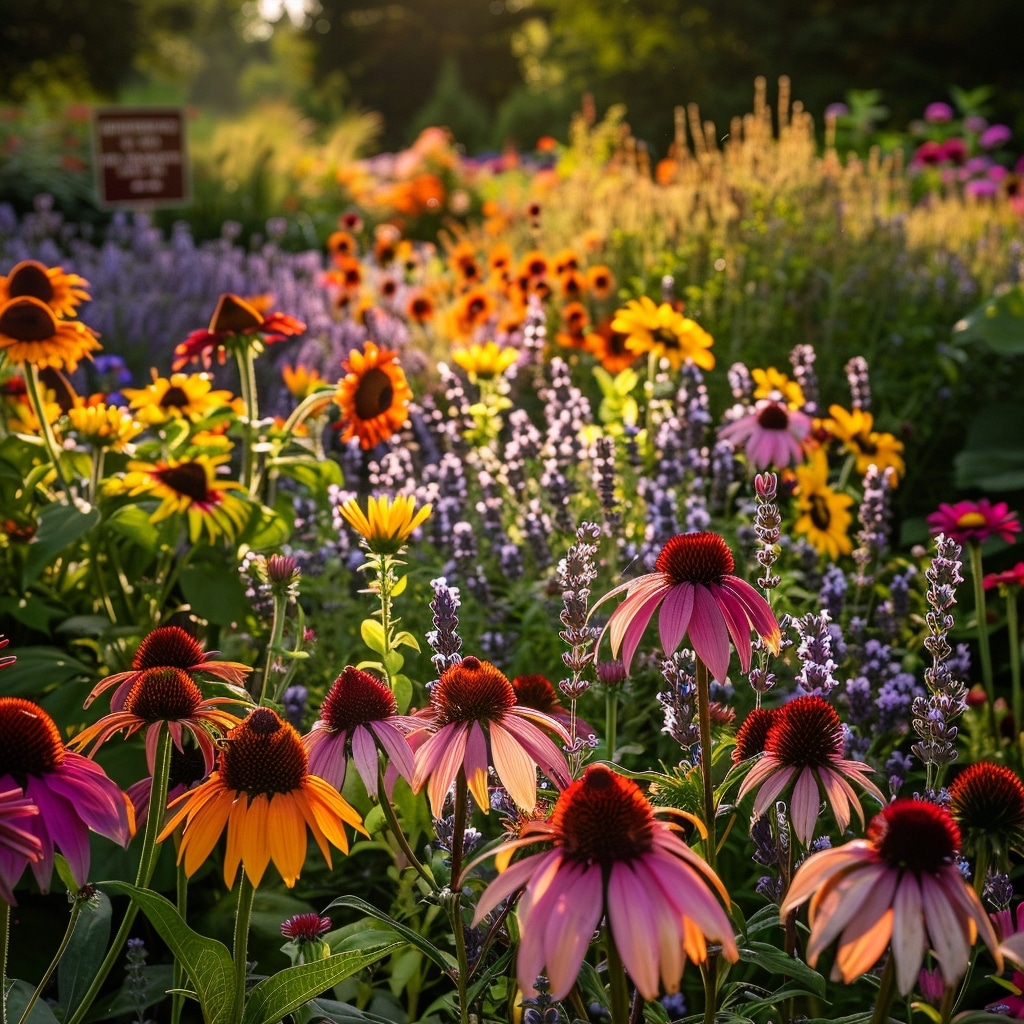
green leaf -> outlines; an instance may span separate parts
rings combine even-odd
[[[58,965],[58,985],[59,1001],[69,1013],[75,1009],[92,982],[105,956],[110,937],[111,925],[111,906],[109,898],[103,893],[98,893],[93,901],[84,902],[69,943]]]
[[[284,517],[268,507],[253,504],[253,511],[245,528],[239,538],[239,542],[248,544],[255,552],[279,548],[291,535],[291,527]]]
[[[198,616],[215,625],[229,626],[245,617],[248,609],[244,588],[238,573],[226,572],[224,568],[211,565],[190,564],[183,569],[180,576],[181,589],[193,612]]]
[[[417,638],[410,631],[401,631],[393,638],[393,647],[406,646],[420,652],[421,648]]]
[[[454,957],[435,946],[413,929],[395,920],[382,911],[356,896],[347,895],[336,898],[326,909],[341,907],[351,908],[385,924],[423,952],[430,960],[447,973],[457,969],[457,962]]]
[[[105,524],[108,529],[124,537],[140,548],[149,552],[156,552],[160,538],[160,531],[150,520],[150,513],[137,504],[129,504],[117,509],[106,518]]]
[[[398,713],[403,715],[407,713],[413,698],[413,683],[409,677],[398,672],[391,677],[392,689],[397,705]]]
[[[1024,283],[998,289],[996,294],[957,323],[953,328],[954,338],[958,343],[979,342],[1001,355],[1015,355],[1024,353]]]
[[[19,1021],[34,991],[34,987],[23,981],[15,981],[9,990],[6,1001],[6,1018],[10,1021]],[[27,1019],[26,1024],[59,1024],[52,1011],[43,999],[38,999],[34,1005]]]
[[[159,894],[119,881],[98,883],[104,888],[129,896],[139,906],[181,965],[195,989],[207,1024],[228,1024],[239,1019],[239,1008],[235,1006],[234,975],[232,956],[222,943],[198,934],[187,925],[171,902]]]
[[[3,669],[3,693],[8,696],[23,696],[38,700],[44,692],[76,680],[92,678],[94,674],[90,667],[69,655],[66,651],[53,647],[40,645],[14,649],[9,647],[4,650],[5,655],[15,654],[17,662]]]
[[[384,1017],[361,1010],[349,1004],[330,999],[322,998],[310,1001],[310,1007],[314,1012],[314,1019],[323,1018],[335,1024],[393,1024],[393,1019]]]
[[[825,980],[819,973],[808,966],[802,961],[789,955],[782,950],[771,944],[759,942],[748,942],[739,952],[741,961],[752,963],[774,974],[781,974],[795,979],[803,986],[821,998],[825,998],[826,990]]]
[[[332,955],[323,960],[288,968],[257,984],[249,994],[242,1017],[242,1024],[273,1024],[314,997],[331,989],[340,982],[407,944],[393,941],[368,952],[345,952]]]
[[[363,641],[369,649],[383,656],[386,649],[385,636],[382,624],[376,619],[369,618],[362,621],[360,627],[360,631]]]
[[[87,511],[81,511],[77,506],[54,504],[44,507],[39,514],[39,526],[35,536],[29,545],[22,578],[22,590],[26,589],[40,576],[44,569],[51,566],[61,552],[83,536],[100,521],[99,509],[91,508]]]
[[[1004,493],[1024,487],[1024,413],[1018,405],[996,404],[984,407],[972,421],[965,436],[963,449],[954,459],[957,487],[964,490],[979,489],[993,493]]]

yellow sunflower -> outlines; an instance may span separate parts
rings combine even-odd
[[[143,426],[125,409],[101,403],[87,405],[80,403],[68,411],[67,415],[72,429],[80,441],[97,449],[105,449],[117,452],[123,452],[131,441],[143,431]]]
[[[863,475],[872,464],[882,471],[892,467],[897,477],[904,475],[905,464],[901,454],[905,445],[890,433],[878,432],[873,429],[873,415],[862,409],[846,410],[836,404],[829,407],[830,418],[823,423],[828,432],[843,444],[846,450],[856,457],[857,472]]]
[[[818,448],[811,455],[809,462],[795,468],[797,483],[796,499],[800,514],[794,526],[795,532],[805,535],[813,547],[834,561],[852,551],[852,544],[848,532],[853,517],[849,510],[853,503],[851,496],[835,492],[828,484],[828,463],[824,450]]]
[[[701,369],[712,370],[716,361],[710,350],[714,342],[711,335],[668,303],[657,305],[646,295],[638,300],[632,300],[617,312],[612,322],[612,329],[627,335],[627,348],[638,354],[652,352],[659,358],[667,359],[673,369],[678,369],[686,360],[690,360]]]
[[[338,507],[341,515],[364,539],[369,550],[376,554],[394,554],[406,544],[415,529],[429,517],[432,508],[429,503],[416,510],[413,496],[401,495],[392,499],[386,496],[368,498],[368,514],[364,514],[356,499],[350,499]]]
[[[217,409],[233,405],[233,396],[229,390],[213,390],[211,375],[203,373],[172,373],[169,378],[158,377],[154,370],[152,383],[141,389],[124,388],[123,393],[130,403],[130,408],[137,411],[139,421],[149,425],[164,423],[174,419],[185,419],[195,423]]]
[[[288,888],[295,886],[306,860],[308,827],[330,867],[331,863],[330,843],[347,854],[349,846],[345,823],[366,834],[359,815],[324,779],[308,774],[308,757],[297,731],[268,707],[258,707],[227,733],[218,758],[218,765],[205,782],[178,797],[170,806],[178,808],[157,838],[162,841],[184,824],[177,858],[191,877],[209,858],[224,831],[228,834],[222,874],[226,885],[231,889],[240,864],[251,884],[257,888],[272,860]]]
[[[404,425],[407,417],[407,405],[413,396],[403,371],[397,362],[397,352],[378,348],[374,342],[367,341],[362,352],[353,350],[342,366],[346,373],[339,383],[334,400],[340,408],[342,417],[338,429],[342,430],[343,442],[358,436],[362,448],[369,450],[390,437]]]
[[[89,283],[79,275],[65,273],[62,267],[47,267],[36,260],[26,260],[17,264],[6,277],[0,276],[0,303],[16,297],[29,296],[39,299],[53,310],[60,317],[73,317],[80,303],[91,299],[86,289]]]
[[[466,347],[460,347],[452,349],[452,358],[474,381],[481,378],[490,379],[501,375],[515,363],[519,353],[513,348],[501,348],[492,339],[483,344],[474,343]]]
[[[19,296],[8,300],[0,306],[0,351],[5,352],[9,360],[16,363],[30,363],[40,369],[51,367],[73,372],[83,358],[91,358],[91,352],[101,349],[96,333],[78,321],[60,320],[46,303],[34,296]]]
[[[755,368],[751,372],[755,387],[753,394],[754,399],[770,398],[774,394],[781,395],[786,404],[792,409],[801,409],[805,403],[803,392],[799,384],[773,366],[766,369]]]
[[[229,492],[243,489],[240,483],[233,481],[220,481],[216,479],[217,466],[228,461],[227,455],[213,456],[201,454],[192,458],[174,459],[156,463],[131,462],[122,487],[129,495],[151,494],[161,500],[161,504],[149,519],[154,523],[175,515],[186,515],[190,541],[195,544],[205,532],[211,542],[223,536],[233,540],[246,524],[251,510],[249,503]]]

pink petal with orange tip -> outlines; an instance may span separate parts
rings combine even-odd
[[[727,679],[730,656],[729,634],[723,614],[708,587],[697,585],[694,589],[694,605],[689,628],[689,638],[695,652],[708,668],[714,679],[724,683]]]
[[[695,587],[691,584],[676,584],[670,588],[666,595],[659,614],[659,631],[661,644],[666,656],[676,651],[688,628],[693,608]]]

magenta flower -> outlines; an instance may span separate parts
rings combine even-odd
[[[6,851],[13,859],[22,859],[26,863],[33,863],[41,859],[43,855],[41,842],[37,836],[24,829],[24,820],[16,824],[13,819],[23,819],[38,815],[38,807],[29,799],[24,796],[19,787],[0,792],[0,850]],[[17,905],[10,885],[0,876],[0,896],[9,906]]]
[[[25,829],[35,835],[41,844],[42,856],[35,860],[0,845],[0,885],[11,891],[29,862],[41,891],[49,891],[55,846],[65,856],[75,883],[81,886],[87,879],[90,860],[89,833],[91,829],[127,847],[135,824],[127,797],[93,761],[65,748],[56,725],[44,710],[29,700],[13,697],[0,697],[0,792],[21,786],[25,796],[40,812],[25,819]]]
[[[612,614],[604,630],[610,635],[612,657],[620,657],[627,670],[646,628],[660,605],[659,628],[662,647],[667,656],[673,653],[688,633],[691,646],[716,680],[725,681],[730,659],[730,639],[736,648],[743,673],[749,672],[752,650],[750,631],[754,630],[773,653],[778,653],[782,633],[767,601],[752,586],[733,574],[734,559],[724,540],[715,533],[703,532],[673,536],[664,546],[655,563],[655,571],[613,589],[594,606],[625,591],[627,597]]]
[[[283,936],[296,942],[316,942],[331,929],[332,923],[330,918],[313,912],[294,915],[282,923],[280,929]]]
[[[953,108],[947,103],[940,101],[936,101],[927,105],[924,112],[925,120],[931,123],[945,123],[953,119],[954,113]]]
[[[773,466],[779,468],[790,466],[802,461],[804,456],[803,443],[810,432],[812,424],[810,417],[800,411],[789,408],[785,403],[769,399],[762,399],[756,403],[753,412],[729,424],[720,430],[720,437],[731,442],[736,447],[742,449],[749,461],[760,471]]]
[[[1007,125],[1001,124],[994,124],[985,129],[981,134],[979,142],[982,148],[989,149],[996,148],[1008,142],[1012,136],[1012,131]]]
[[[645,1000],[657,998],[660,984],[667,992],[677,992],[686,959],[701,963],[707,958],[707,940],[721,944],[723,956],[734,963],[738,957],[732,927],[714,892],[728,905],[728,896],[718,876],[655,813],[637,785],[597,763],[561,793],[547,822],[529,822],[520,838],[509,843],[498,857],[505,864],[514,849],[531,843],[551,842],[554,848],[527,857],[509,867],[483,892],[474,917],[475,926],[505,898],[526,887],[517,909],[521,939],[517,960],[517,979],[524,992],[535,993],[534,982],[543,972],[555,999],[564,999],[574,984],[595,930],[605,916],[614,944],[631,979]]]
[[[398,716],[395,696],[384,682],[365,671],[349,666],[339,675],[322,702],[319,717],[302,741],[309,758],[309,772],[324,779],[339,790],[343,787],[349,760],[353,761],[368,793],[376,796],[378,783],[378,750],[382,751],[387,759],[386,787],[389,794],[398,774],[411,783],[415,769],[412,749],[405,735],[423,726],[422,721],[412,716]]]
[[[1012,992],[1008,992],[1004,996],[985,1006],[987,1013],[998,1014],[1015,1019],[1024,1019],[1024,975],[1021,971],[1015,970],[1011,980]]]
[[[981,544],[994,536],[999,536],[1007,543],[1013,543],[1014,535],[1020,531],[1020,524],[1017,513],[1004,502],[993,504],[985,497],[977,501],[961,501],[954,504],[940,504],[939,509],[929,515],[927,521],[932,535],[944,534],[962,546],[970,544]]]

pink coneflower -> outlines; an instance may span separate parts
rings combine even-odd
[[[994,536],[999,536],[1005,543],[1013,543],[1014,535],[1020,531],[1020,523],[1016,512],[1010,510],[1006,502],[991,503],[988,499],[983,498],[976,501],[965,500],[952,504],[940,504],[939,509],[926,517],[932,535],[944,534],[963,546],[972,543],[981,544]]]
[[[613,589],[598,601],[596,607],[609,598],[626,591],[627,597],[611,616],[604,630],[610,634],[612,656],[620,656],[627,670],[648,623],[660,605],[659,626],[662,647],[666,656],[674,653],[687,633],[695,652],[719,682],[726,679],[730,657],[730,637],[738,652],[743,673],[749,671],[752,653],[750,631],[754,630],[773,653],[778,653],[781,631],[768,603],[752,586],[733,574],[734,558],[722,537],[709,531],[674,536],[666,543],[655,562],[655,571]]]
[[[24,796],[19,787],[0,792],[0,850],[4,851],[17,860],[21,860],[25,863],[34,863],[43,857],[42,845],[38,837],[24,828],[24,819],[15,824],[15,819],[23,819],[38,815],[39,809],[33,801]],[[16,901],[10,886],[0,876],[0,897],[10,906],[16,905]]]
[[[565,998],[575,981],[595,930],[606,914],[611,937],[629,975],[644,999],[656,999],[660,984],[668,993],[677,991],[686,960],[705,961],[707,940],[721,944],[724,957],[734,963],[738,956],[731,925],[714,892],[728,905],[728,896],[717,875],[655,813],[637,784],[596,763],[560,794],[548,822],[532,822],[503,851],[503,858],[515,848],[537,842],[552,842],[555,848],[525,858],[508,868],[482,893],[473,924],[477,924],[506,897],[525,887],[518,909],[521,940],[517,961],[518,984],[525,992],[534,992],[534,982],[543,972],[555,999]]]
[[[957,984],[967,970],[972,946],[980,936],[992,952],[1000,971],[1003,965],[993,928],[976,893],[962,879],[955,862],[961,836],[948,811],[924,801],[899,798],[876,815],[868,829],[868,838],[811,855],[799,867],[780,909],[782,918],[808,900],[810,932],[806,960],[812,968],[825,948],[838,938],[838,946],[832,976],[849,984],[869,970],[890,947],[898,989],[904,996],[914,988],[927,950],[932,949],[946,986]]]
[[[883,793],[866,777],[871,768],[863,763],[844,759],[842,724],[834,708],[819,696],[803,696],[790,702],[774,713],[764,736],[764,754],[750,769],[739,789],[738,800],[756,790],[753,813],[759,818],[792,786],[789,809],[794,831],[804,846],[810,845],[818,819],[822,791],[841,832],[850,823],[851,807],[863,824],[863,810],[851,782],[867,791],[882,804],[886,802]]]
[[[202,645],[187,631],[177,626],[156,627],[141,642],[133,658],[131,670],[107,676],[94,687],[85,702],[86,709],[99,694],[115,685],[120,687],[111,700],[112,705],[123,706],[124,699],[141,672],[155,668],[175,668],[190,673],[200,673],[217,678],[230,685],[242,687],[252,668],[240,663],[213,660],[219,652],[204,652]]]
[[[955,777],[949,788],[950,811],[960,830],[965,850],[976,857],[978,870],[983,870],[994,863],[998,870],[1008,870],[1010,852],[1024,852],[1024,785],[1015,772],[1006,766],[982,760],[968,766]]]
[[[114,695],[111,702],[111,712],[76,735],[69,745],[76,749],[83,749],[91,744],[90,757],[114,734],[124,730],[126,738],[141,730],[145,730],[147,763],[150,771],[154,770],[157,746],[162,730],[165,726],[176,747],[181,751],[184,732],[189,732],[202,753],[207,772],[213,771],[215,756],[212,734],[224,734],[240,722],[239,717],[220,708],[225,704],[239,706],[238,698],[231,697],[204,698],[202,692],[189,673],[179,667],[146,668],[137,673],[126,693],[123,685]]]
[[[299,942],[314,942],[318,940],[331,929],[332,923],[330,918],[313,912],[294,915],[280,925],[281,934],[287,938]]]
[[[126,797],[95,762],[65,748],[54,720],[35,703],[18,697],[0,697],[0,792],[19,787],[40,813],[24,819],[25,830],[35,835],[41,844],[42,856],[32,863],[32,871],[41,890],[47,892],[52,874],[55,846],[64,855],[76,884],[80,886],[87,880],[90,861],[89,834],[90,828],[124,846],[128,845],[134,825]],[[18,881],[30,858],[0,846],[0,883],[9,892]]]
[[[427,790],[433,815],[440,817],[447,793],[462,770],[473,798],[483,811],[490,810],[487,781],[488,764],[492,764],[500,781],[516,805],[529,813],[536,805],[536,774],[538,767],[560,788],[569,783],[570,773],[564,754],[538,726],[553,732],[566,746],[572,741],[564,727],[548,715],[517,704],[515,692],[506,676],[490,663],[471,656],[445,670],[431,691],[428,725],[429,735],[416,747],[413,789],[417,792],[429,781]]]
[[[1000,588],[1018,589],[1024,586],[1024,562],[1018,562],[1015,566],[1002,572],[984,575],[983,584],[985,590]]]
[[[364,671],[348,666],[338,677],[322,702],[319,717],[308,734],[301,738],[309,758],[309,771],[342,790],[349,760],[353,761],[368,793],[376,795],[378,783],[378,750],[383,751],[388,763],[388,793],[397,773],[411,783],[415,770],[412,749],[405,735],[423,726],[422,721],[414,717],[398,715],[395,697],[385,682]]]
[[[763,398],[755,404],[754,411],[721,429],[718,435],[744,451],[748,460],[760,471],[771,467],[782,468],[800,463],[804,456],[803,443],[811,431],[813,421],[805,413],[789,408],[784,402]]]

